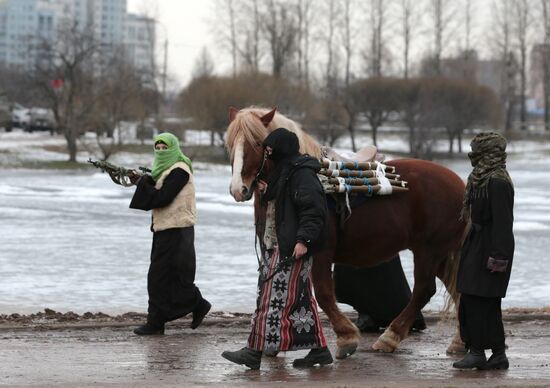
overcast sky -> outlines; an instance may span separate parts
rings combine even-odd
[[[212,41],[212,34],[209,25],[209,16],[213,9],[212,0],[128,0],[128,12],[145,13],[152,16],[156,16],[162,26],[157,27],[159,49],[157,50],[159,55],[159,66],[163,64],[163,46],[166,33],[168,37],[168,73],[176,78],[176,85],[170,85],[172,89],[182,86],[188,81],[195,61],[203,46],[210,46]]]
[[[189,80],[195,61],[203,47],[207,47],[212,55],[215,63],[216,73],[222,73],[229,71],[230,65],[226,54],[215,39],[212,26],[215,11],[214,0],[128,0],[128,11],[148,15],[153,17],[160,21],[157,31],[158,38],[157,45],[158,63],[161,67],[163,63],[164,43],[165,37],[168,37],[168,74],[175,78],[169,84],[170,90],[176,90],[185,85]],[[473,31],[474,43],[482,57],[489,55],[487,35],[490,34],[493,0],[474,0],[477,31]],[[425,31],[423,44],[416,44],[416,53],[413,49],[413,60],[424,54],[431,44],[431,35]],[[456,3],[456,14],[461,14],[461,3]],[[453,48],[446,48],[449,53]],[[391,33],[390,29],[387,33]]]

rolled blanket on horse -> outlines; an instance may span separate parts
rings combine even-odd
[[[338,170],[324,169],[324,168],[319,171],[319,175],[324,175],[328,177],[342,177],[346,178],[348,177],[367,178],[378,177],[379,173],[375,170]],[[389,173],[385,173],[385,176],[389,179],[400,179],[400,175],[396,174]]]
[[[329,169],[333,169],[344,170],[344,169],[351,170],[374,170],[381,169],[386,172],[391,173],[395,173],[395,167],[387,165],[377,162],[361,162],[357,161],[353,162],[337,161],[332,161],[328,159],[324,158],[321,162],[322,167]]]
[[[362,193],[369,196],[374,195],[389,195],[394,192],[407,191],[407,182],[401,180],[399,175],[395,174],[396,170],[394,166],[388,166],[380,162],[368,161],[336,161],[323,158],[321,163],[324,168],[319,171],[319,178],[323,185],[325,192],[329,194],[348,193]]]

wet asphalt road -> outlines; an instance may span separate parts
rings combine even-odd
[[[169,325],[165,336],[142,337],[134,336],[128,323],[83,325],[72,324],[55,327],[26,327],[0,326],[0,385],[15,386],[208,386],[216,385],[241,386],[400,386],[550,386],[550,320],[509,321],[505,323],[511,368],[507,371],[456,371],[450,365],[458,358],[446,356],[445,350],[453,334],[453,322],[431,323],[425,332],[413,335],[404,341],[400,349],[393,354],[379,354],[368,350],[377,337],[373,334],[364,334],[358,352],[349,359],[339,360],[327,367],[300,370],[292,367],[292,359],[305,355],[307,351],[289,352],[274,358],[263,358],[261,371],[251,371],[244,367],[231,364],[220,356],[222,350],[236,350],[243,346],[248,334],[247,318],[208,318],[196,332],[188,328],[189,320],[181,320]],[[332,351],[335,347],[335,335],[324,326]]]

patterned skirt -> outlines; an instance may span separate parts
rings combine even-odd
[[[326,346],[326,340],[324,336],[317,309],[317,303],[312,292],[311,272],[313,257],[308,257],[293,261],[283,266],[279,265],[279,253],[277,248],[265,252],[259,278],[258,289],[257,307],[252,318],[252,329],[248,341],[248,347],[255,350],[264,351],[280,351],[321,348]]]

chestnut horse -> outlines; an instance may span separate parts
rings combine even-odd
[[[345,358],[356,350],[360,336],[356,327],[337,307],[333,287],[331,266],[332,262],[344,263],[356,266],[373,266],[391,259],[400,251],[410,249],[414,255],[414,286],[410,302],[372,346],[376,350],[392,352],[407,335],[418,313],[436,292],[436,276],[442,280],[453,300],[457,301],[455,283],[460,249],[466,224],[459,221],[465,183],[455,173],[446,168],[428,161],[409,159],[391,160],[385,164],[397,167],[397,172],[409,185],[409,190],[385,196],[374,196],[363,204],[353,209],[352,213],[341,229],[336,214],[330,214],[330,232],[325,248],[314,257],[313,268],[313,280],[316,297],[320,306],[327,315],[337,336],[336,358]],[[246,201],[255,195],[256,232],[261,239],[262,225],[259,217],[264,212],[255,183],[262,166],[265,174],[269,174],[269,160],[264,167],[262,142],[269,133],[278,127],[284,127],[296,133],[300,141],[300,152],[320,158],[320,146],[293,121],[273,110],[251,107],[239,111],[230,107],[230,124],[225,135],[232,166],[232,177],[230,192],[236,201]],[[456,334],[448,352],[458,351],[463,345]]]

